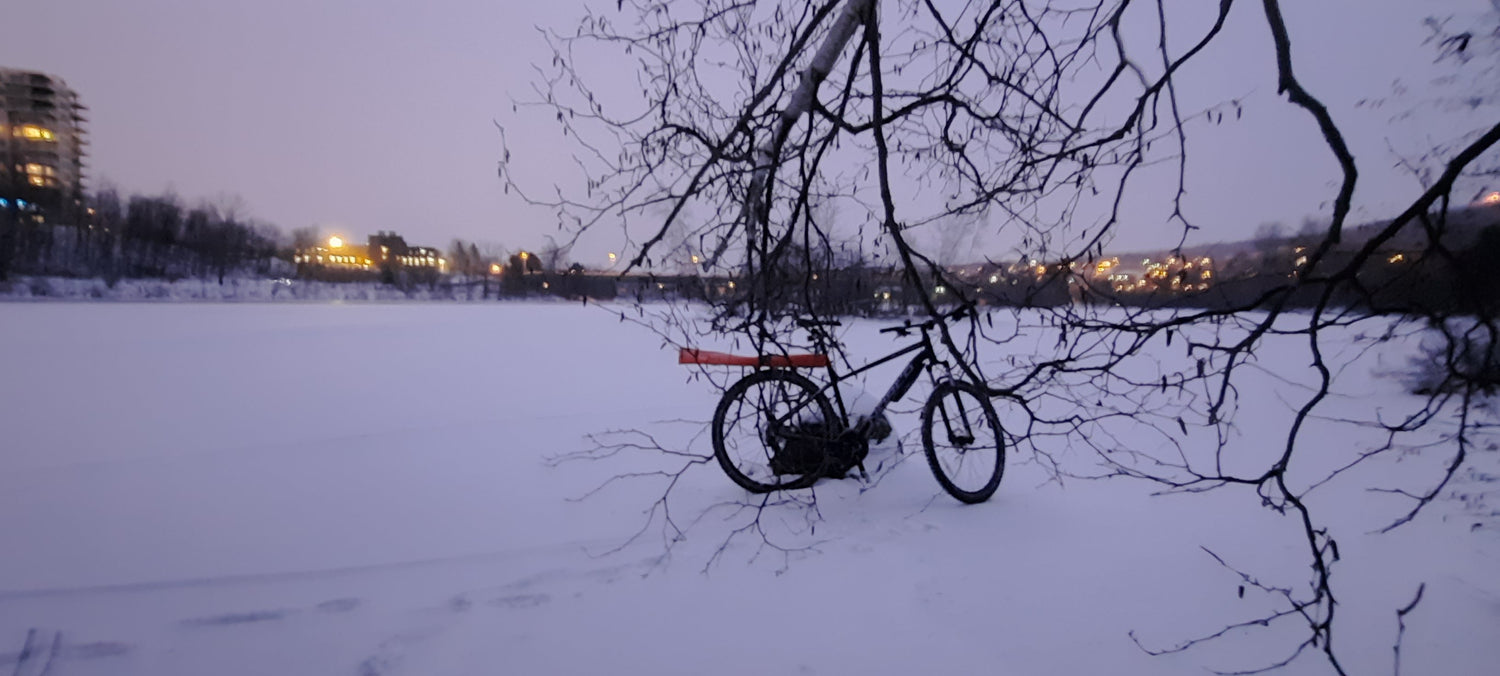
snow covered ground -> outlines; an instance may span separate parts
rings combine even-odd
[[[602,461],[548,463],[560,455],[589,448],[588,433],[637,428],[708,453],[694,423],[708,419],[716,396],[709,384],[691,379],[657,337],[601,308],[551,304],[194,304],[0,303],[0,672],[72,674],[904,674],[949,671],[1019,674],[1195,674],[1256,666],[1279,659],[1300,637],[1298,626],[1237,632],[1202,650],[1151,658],[1130,639],[1163,648],[1268,610],[1269,599],[1236,593],[1241,580],[1202,551],[1207,546],[1245,569],[1280,581],[1306,578],[1305,546],[1294,523],[1256,505],[1247,491],[1153,498],[1145,484],[1118,481],[1055,481],[1027,457],[1012,457],[999,493],[987,504],[965,507],[943,494],[920,459],[912,404],[892,417],[908,455],[891,445],[880,451],[899,464],[867,492],[851,481],[819,484],[817,530],[781,523],[801,550],[783,556],[740,538],[704,570],[732,524],[719,511],[694,522],[699,507],[746,498],[713,464],[692,468],[676,490],[688,536],[665,560],[659,528],[612,554],[640,528],[662,485],[650,477],[594,488],[614,474],[638,470],[628,454]],[[1339,643],[1352,673],[1391,673],[1397,610],[1426,582],[1424,601],[1408,617],[1402,669],[1410,674],[1493,674],[1500,657],[1500,539],[1492,491],[1497,453],[1488,450],[1443,501],[1403,530],[1371,536],[1400,507],[1362,489],[1382,476],[1434,470],[1420,454],[1380,462],[1324,507],[1341,534]],[[1363,361],[1351,366],[1352,406],[1400,402],[1401,388]],[[1281,435],[1286,403],[1268,395],[1245,403],[1243,437]],[[861,323],[846,336],[858,353],[873,354],[890,343]],[[1344,433],[1322,420],[1316,438],[1339,445]],[[1327,673],[1311,655],[1284,673]]]

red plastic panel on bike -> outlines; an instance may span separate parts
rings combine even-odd
[[[828,366],[830,362],[826,354],[802,354],[780,355],[744,356],[690,348],[681,348],[679,355],[679,364],[719,365],[787,368],[812,368]]]

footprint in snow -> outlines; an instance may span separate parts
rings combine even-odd
[[[361,605],[360,599],[354,598],[343,598],[326,601],[317,605],[316,610],[327,613],[343,613],[353,611]]]
[[[207,627],[212,626],[228,626],[282,620],[293,612],[286,610],[265,610],[234,613],[230,613],[221,615],[184,620],[180,623],[187,626]]]
[[[489,605],[497,607],[516,609],[534,608],[549,602],[552,598],[547,594],[523,594],[497,598],[490,601]]]

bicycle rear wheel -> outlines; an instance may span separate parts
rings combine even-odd
[[[793,371],[767,370],[754,373],[738,381],[725,392],[716,409],[712,425],[712,439],[717,460],[727,475],[737,484],[754,493],[810,487],[822,474],[826,460],[825,452],[833,438],[836,418],[832,405],[813,382]]]
[[[938,481],[947,492],[962,502],[971,504],[983,502],[992,496],[1002,479],[1005,457],[1003,431],[985,388],[968,382],[946,381],[939,384],[925,403],[922,415],[922,442],[929,465]]]

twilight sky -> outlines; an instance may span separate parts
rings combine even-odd
[[[514,158],[535,187],[563,179],[567,146],[544,117],[512,113],[510,100],[528,93],[532,66],[549,58],[533,26],[568,27],[584,7],[580,0],[541,2],[485,0],[31,0],[6,7],[0,65],[44,71],[65,78],[90,108],[92,187],[107,180],[127,192],[174,191],[188,203],[229,194],[243,196],[253,215],[288,229],[310,225],[356,237],[378,230],[397,230],[413,243],[445,247],[455,237],[516,247],[538,248],[556,224],[550,215],[503,194],[496,174],[499,146],[493,121],[507,125]],[[1424,108],[1405,120],[1392,119],[1422,102],[1437,71],[1421,20],[1430,15],[1475,18],[1492,9],[1487,0],[1289,0],[1286,5],[1300,78],[1328,106],[1347,133],[1363,173],[1355,220],[1378,219],[1418,193],[1418,183],[1395,166],[1397,154],[1419,150],[1479,116],[1493,118],[1496,109],[1447,113]],[[1308,117],[1277,100],[1270,40],[1257,1],[1237,3],[1228,35],[1189,76],[1187,110],[1243,97],[1246,117],[1190,138],[1189,209],[1205,229],[1201,241],[1240,239],[1264,222],[1281,221],[1294,228],[1305,215],[1326,215],[1337,174]],[[1155,246],[1175,239],[1171,230],[1157,224],[1151,205],[1142,205],[1114,248]],[[613,246],[615,237],[584,240],[574,256],[588,265]],[[1390,96],[1397,79],[1406,84],[1407,96],[1377,109],[1355,108],[1360,99]],[[601,12],[614,13],[611,0],[599,4]]]

